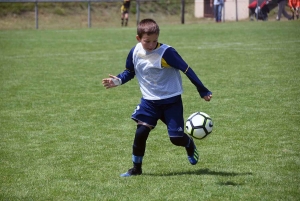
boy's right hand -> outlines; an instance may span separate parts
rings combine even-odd
[[[102,82],[103,86],[107,89],[115,87],[122,84],[122,83],[121,79],[117,77],[110,74],[109,73],[109,78],[106,78],[102,80]]]

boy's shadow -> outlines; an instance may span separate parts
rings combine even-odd
[[[156,176],[167,176],[184,175],[208,175],[225,176],[238,176],[247,175],[251,175],[253,174],[249,172],[247,173],[242,173],[230,172],[216,171],[212,171],[207,168],[203,169],[200,169],[192,171],[188,171],[182,172],[183,171],[178,172],[162,173],[155,174],[151,173],[143,173],[143,175]]]
[[[167,176],[186,175],[211,175],[218,176],[231,177],[247,175],[252,175],[252,173],[251,172],[241,173],[232,172],[216,171],[212,171],[207,168],[203,169],[200,169],[192,171],[188,171],[182,172],[183,171],[178,172],[164,173],[152,174],[154,173],[143,173],[143,175],[156,176],[160,176],[162,177]],[[237,183],[233,181],[229,180],[224,182],[219,182],[216,184],[223,186],[238,186],[245,185],[242,183]]]

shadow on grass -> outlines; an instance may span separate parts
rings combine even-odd
[[[212,171],[207,168],[206,169],[202,169],[191,171],[172,172],[168,173],[159,173],[155,174],[151,173],[143,173],[143,175],[156,176],[168,176],[185,175],[208,175],[225,176],[238,176],[247,175],[251,175],[253,174],[249,172],[247,173],[240,173],[230,172],[216,171]],[[226,185],[231,185],[232,184],[228,184]],[[227,184],[223,184],[225,185]]]
[[[217,184],[224,186],[240,186],[245,184],[233,182],[232,181],[228,181],[226,182],[220,182]]]

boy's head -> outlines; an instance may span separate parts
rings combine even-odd
[[[160,32],[158,24],[152,19],[144,19],[140,21],[137,28],[137,35],[141,38],[142,38],[144,34],[150,35],[155,34],[159,35],[159,31]]]
[[[137,30],[137,34],[136,38],[142,45],[145,50],[150,51],[151,51],[156,48],[158,40],[159,32],[159,27],[155,21],[151,19],[142,19],[138,25]]]

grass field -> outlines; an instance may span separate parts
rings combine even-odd
[[[130,117],[141,96],[136,79],[123,86],[106,91],[100,81],[110,73],[115,75],[123,71],[129,49],[135,45],[135,28],[74,29],[70,30],[14,30],[0,31],[0,100],[0,200],[173,200],[207,200],[211,201],[270,200],[296,201],[300,199],[300,89],[300,21],[287,21],[283,22],[246,22],[217,24],[211,23],[161,26],[160,42],[172,45],[191,66],[205,84],[213,93],[213,100],[208,103],[200,99],[195,88],[183,74],[185,118],[196,110],[208,113],[214,120],[214,131],[207,139],[196,141],[201,158],[200,162],[195,166],[189,165],[184,149],[172,145],[169,141],[165,126],[160,122],[149,138],[143,166],[144,175],[130,178],[120,178],[119,174],[131,167],[131,148],[136,126]]]

